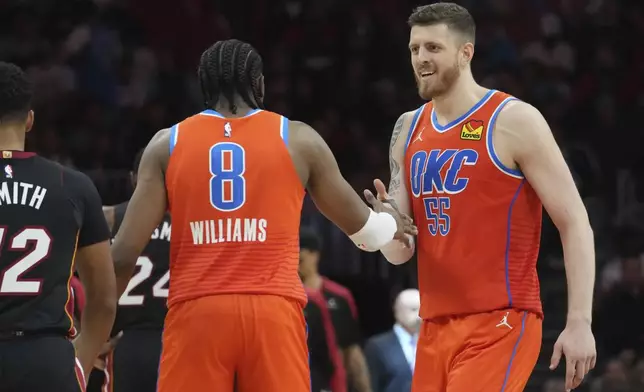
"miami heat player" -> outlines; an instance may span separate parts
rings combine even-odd
[[[137,258],[169,207],[172,218],[169,307],[165,325],[158,388],[160,392],[215,390],[248,392],[311,391],[303,309],[307,297],[298,276],[300,211],[306,188],[324,214],[348,234],[360,248],[375,251],[394,238],[405,239],[405,234],[417,232],[410,219],[391,210],[391,215],[370,210],[342,177],[332,153],[319,135],[307,125],[262,109],[264,87],[261,57],[251,45],[235,40],[217,42],[202,55],[198,72],[207,109],[156,135],[145,150],[140,167],[137,186],[113,245],[119,292],[123,291],[130,277]],[[383,211],[383,204],[371,197],[375,211]]]
[[[542,314],[536,265],[540,239],[542,203],[559,229],[563,245],[569,288],[568,321],[555,346],[551,367],[556,367],[562,354],[566,356],[566,388],[577,387],[585,375],[595,364],[595,344],[590,325],[595,266],[593,238],[587,215],[568,168],[546,122],[537,109],[502,92],[484,88],[474,81],[470,66],[474,54],[475,24],[467,9],[452,3],[439,3],[417,8],[408,20],[411,27],[409,46],[411,60],[421,98],[431,100],[416,110],[402,115],[395,126],[390,148],[391,178],[388,196],[380,180],[375,181],[380,198],[392,197],[403,212],[412,213],[418,225],[418,270],[421,298],[421,316],[424,320],[418,344],[413,392],[523,391],[540,351]],[[400,247],[395,241],[381,251],[395,265],[411,258],[414,249]]]

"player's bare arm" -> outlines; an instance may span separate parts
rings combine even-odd
[[[103,344],[109,337],[116,312],[115,282],[108,240],[77,249],[75,263],[86,293],[86,305],[81,317],[82,330],[75,342],[77,356],[87,377],[93,366],[94,361],[100,353]]]
[[[390,181],[388,191],[379,179],[374,180],[374,184],[380,200],[388,200],[399,209],[399,211],[407,215],[411,215],[411,208],[403,171],[405,144],[411,125],[414,112],[406,112],[399,117],[394,126],[389,147]],[[408,236],[408,241],[404,244],[396,239],[381,249],[381,252],[390,263],[398,265],[407,262],[414,255],[414,242],[413,237]]]
[[[82,331],[74,342],[77,355],[86,375],[90,372],[103,344],[109,337],[116,312],[116,286],[109,246],[110,233],[102,213],[100,195],[89,178],[76,172],[68,172],[70,179],[69,184],[79,184],[77,191],[77,202],[82,209],[82,224],[77,237],[77,250],[75,258],[75,264],[86,292],[86,305],[81,317]],[[71,181],[72,176],[77,176],[76,181]]]
[[[585,207],[579,194],[569,169],[546,121],[537,109],[523,102],[511,102],[499,115],[494,135],[494,143],[502,162],[517,162],[512,166],[520,168],[529,183],[540,197],[543,205],[559,231],[563,247],[566,272],[568,284],[568,309],[567,326],[557,342],[551,366],[555,368],[563,353],[567,361],[567,388],[575,388],[594,365],[596,356],[594,339],[590,328],[592,313],[593,292],[595,276],[595,259],[593,234]]]
[[[110,231],[112,231],[114,226],[114,216],[115,218],[114,211],[114,206],[103,206],[103,213],[104,215]]]
[[[405,239],[405,233],[412,234],[416,233],[416,229],[409,218],[396,211],[385,209],[383,203],[372,197],[369,201],[373,206],[375,210],[370,209],[342,176],[334,156],[326,143],[314,129],[302,122],[291,121],[289,127],[292,130],[290,134],[289,147],[300,177],[320,211],[365,250],[376,251],[394,238]]]
[[[116,276],[118,298],[124,292],[132,275],[138,258],[149,241],[154,230],[162,220],[167,208],[167,200],[165,184],[165,171],[169,157],[169,129],[165,129],[158,132],[152,139],[143,153],[138,173],[138,182],[120,227],[112,245],[112,254]]]

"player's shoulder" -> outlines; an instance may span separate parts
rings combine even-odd
[[[512,97],[508,101],[499,111],[498,116],[495,122],[494,132],[502,135],[521,138],[521,139],[545,132],[549,134],[550,130],[544,117],[537,108],[530,104]]]
[[[419,116],[422,112],[425,106],[425,104],[424,104],[419,107],[409,111],[407,111],[401,114],[398,121],[402,121],[410,123],[412,122],[415,116]]]
[[[257,110],[252,110],[248,115],[247,113],[247,117],[254,118],[268,118],[266,117],[275,118],[282,118],[286,121],[289,121],[289,119],[286,115],[268,110],[264,109],[255,109]]]
[[[68,188],[73,190],[82,192],[93,191],[96,189],[94,184],[90,177],[86,174],[76,169],[70,167],[64,166],[55,162],[51,162],[56,165],[60,171],[61,175],[61,181],[64,188]]]
[[[288,126],[288,137],[289,145],[294,145],[301,149],[307,153],[315,153],[316,148],[326,144],[320,134],[310,125],[301,121],[286,119]]]
[[[175,133],[177,129],[177,125],[171,127],[162,129],[155,133],[155,135],[151,138],[146,150],[150,149],[153,150],[157,149],[168,148],[173,131]]]
[[[537,118],[543,118],[543,116],[539,110],[531,104],[508,95],[506,105],[505,103],[499,112],[498,121],[504,120],[514,122],[528,122]]]
[[[141,165],[139,170],[147,165],[145,164],[153,163],[153,167],[158,165],[163,171],[166,168],[172,151],[176,144],[178,139],[180,130],[178,126],[175,125],[171,127],[159,130],[150,140],[143,152],[141,159]]]
[[[421,105],[420,107],[403,113],[397,119],[392,132],[392,136],[390,144],[390,150],[402,151],[404,145],[406,144],[409,134],[422,113],[426,105]]]
[[[38,171],[44,174],[44,172],[48,171],[53,172],[57,172],[63,174],[64,170],[70,169],[60,163],[38,155],[34,157],[35,162],[35,166]]]
[[[402,113],[398,118],[395,125],[400,125],[404,131],[409,131],[413,123],[421,115],[425,105],[421,105],[421,106],[415,109]]]

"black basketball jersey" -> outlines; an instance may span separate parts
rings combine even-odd
[[[169,284],[169,264],[171,225],[170,216],[166,213],[163,220],[153,233],[151,239],[138,259],[135,272],[123,294],[119,299],[116,319],[113,330],[113,335],[121,331],[131,329],[163,329],[164,321],[166,315]],[[128,202],[115,206],[114,213],[114,226],[112,232],[116,235],[124,217]]]
[[[0,151],[0,249],[0,333],[35,333],[42,332],[66,335],[75,335],[75,329],[68,305],[72,299],[70,283],[75,268],[74,261],[76,250],[109,239],[110,232],[102,212],[101,201],[95,186],[86,175],[30,153],[18,151]]]

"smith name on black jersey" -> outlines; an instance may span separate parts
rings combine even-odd
[[[162,221],[152,234],[151,239],[138,259],[135,272],[128,284],[127,288],[119,299],[116,319],[112,333],[114,335],[120,331],[135,329],[147,329],[162,330],[167,310],[167,301],[169,286],[169,264],[171,225],[170,216],[166,213]],[[114,226],[111,231],[116,234],[123,220],[127,207],[127,202],[114,206]]]
[[[0,333],[12,333],[17,335],[43,332],[64,335],[76,335],[73,319],[67,310],[67,305],[71,298],[70,282],[74,271],[74,257],[77,249],[108,240],[110,236],[109,229],[102,213],[101,200],[93,183],[86,175],[30,153],[19,151],[1,151],[0,160]]]

